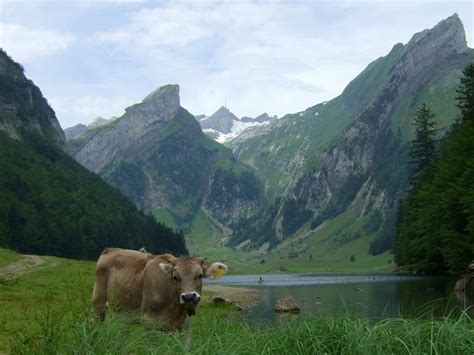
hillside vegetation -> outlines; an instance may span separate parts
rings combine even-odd
[[[407,196],[402,202],[398,217],[395,253],[397,263],[406,268],[431,273],[463,271],[474,258],[474,69],[474,62],[466,67],[458,92],[458,105],[461,111],[461,116],[447,136],[442,140],[439,152],[433,160],[427,163],[424,169],[414,176],[412,188]]]
[[[136,249],[144,246],[153,252],[170,251],[180,254],[187,253],[183,235],[177,233],[140,212],[119,192],[108,185],[97,176],[83,168],[55,145],[38,136],[31,136],[24,143],[10,139],[0,132],[0,244],[24,253],[48,254],[68,257],[89,259],[97,257],[105,246],[119,246]]]

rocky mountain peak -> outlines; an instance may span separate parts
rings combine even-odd
[[[404,52],[406,53],[411,52],[428,55],[435,52],[448,53],[462,53],[468,51],[465,31],[462,23],[458,15],[456,13],[451,16],[441,21],[434,27],[415,34],[406,46]]]
[[[398,88],[399,90],[403,90],[400,84],[400,80],[408,81],[412,80],[411,90],[416,90],[417,86],[426,75],[429,75],[430,70],[444,71],[449,69],[449,63],[456,57],[460,58],[468,56],[472,50],[467,47],[466,37],[463,25],[457,14],[455,14],[440,22],[431,29],[424,30],[414,35],[410,41],[405,46],[398,62],[392,70],[392,81],[391,85]]]
[[[231,132],[234,121],[239,121],[239,118],[235,115],[226,107],[222,106],[215,113],[208,117],[199,121],[201,125],[202,129],[211,129],[227,134]]]
[[[161,87],[155,90],[145,97],[141,103],[132,106],[126,109],[126,113],[130,116],[137,116],[141,117],[143,116],[154,117],[158,111],[160,114],[160,118],[166,120],[174,115],[180,107],[179,85],[174,84],[170,84]]]
[[[222,106],[213,114],[216,115],[227,115],[231,114],[232,116],[232,112],[227,108],[228,107]]]

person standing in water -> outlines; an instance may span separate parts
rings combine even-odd
[[[264,282],[262,277],[260,277],[258,281],[258,283],[260,286],[264,284],[262,283]]]

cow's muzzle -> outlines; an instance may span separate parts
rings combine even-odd
[[[196,292],[187,292],[185,293],[181,293],[180,298],[180,303],[183,304],[192,304],[197,305],[199,302],[201,298],[199,294]]]

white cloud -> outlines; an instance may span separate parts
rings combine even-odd
[[[105,2],[74,2],[73,6],[57,5],[58,11],[51,11],[51,5],[29,5],[4,7],[10,12],[3,17],[11,22],[7,33],[3,24],[0,30],[0,42],[14,59],[26,64],[27,72],[50,100],[64,126],[90,122],[97,116],[109,117],[120,114],[124,108],[140,100],[156,87],[169,83],[181,84],[181,104],[193,113],[209,114],[225,103],[239,116],[254,116],[263,112],[281,115],[302,110],[324,100],[337,96],[349,82],[373,60],[388,53],[396,42],[406,43],[414,33],[430,27],[457,11],[466,26],[468,41],[472,47],[472,6],[463,1],[413,0],[384,2],[375,0],[347,1],[245,1],[227,2],[186,0],[182,1],[147,1],[141,4],[113,4]],[[61,51],[62,56],[50,56]]]
[[[200,23],[206,19],[198,12],[187,7],[161,7],[154,9],[142,9],[133,14],[131,22],[124,27],[102,32],[97,34],[97,39],[107,42],[129,46],[140,46],[146,48],[151,48],[164,45],[183,46],[195,41],[211,36],[213,32]]]
[[[37,28],[29,28],[13,23],[0,23],[0,46],[11,56],[17,61],[25,63],[35,60],[39,57],[53,55],[70,47],[76,38],[73,34],[67,33],[63,33],[52,30]]]
[[[257,115],[265,110],[280,115],[292,111],[296,105],[300,109],[340,93],[340,84],[334,80],[321,81],[321,74],[325,65],[335,66],[332,62],[336,56],[349,53],[346,47],[349,38],[339,43],[332,38],[315,37],[314,30],[318,24],[311,23],[315,14],[314,5],[307,3],[292,4],[284,3],[255,3],[243,2],[228,4],[207,3],[169,3],[157,8],[143,8],[132,15],[128,24],[98,33],[93,38],[98,41],[111,44],[143,65],[136,73],[146,78],[154,78],[156,85],[177,82],[181,87],[183,105],[195,113],[210,113],[223,104],[226,98],[235,105],[230,107],[243,115]],[[352,76],[360,66],[347,64],[350,59],[347,55],[346,60],[339,63],[340,73],[347,73]],[[274,95],[282,95],[286,89],[285,98],[279,98]]]

